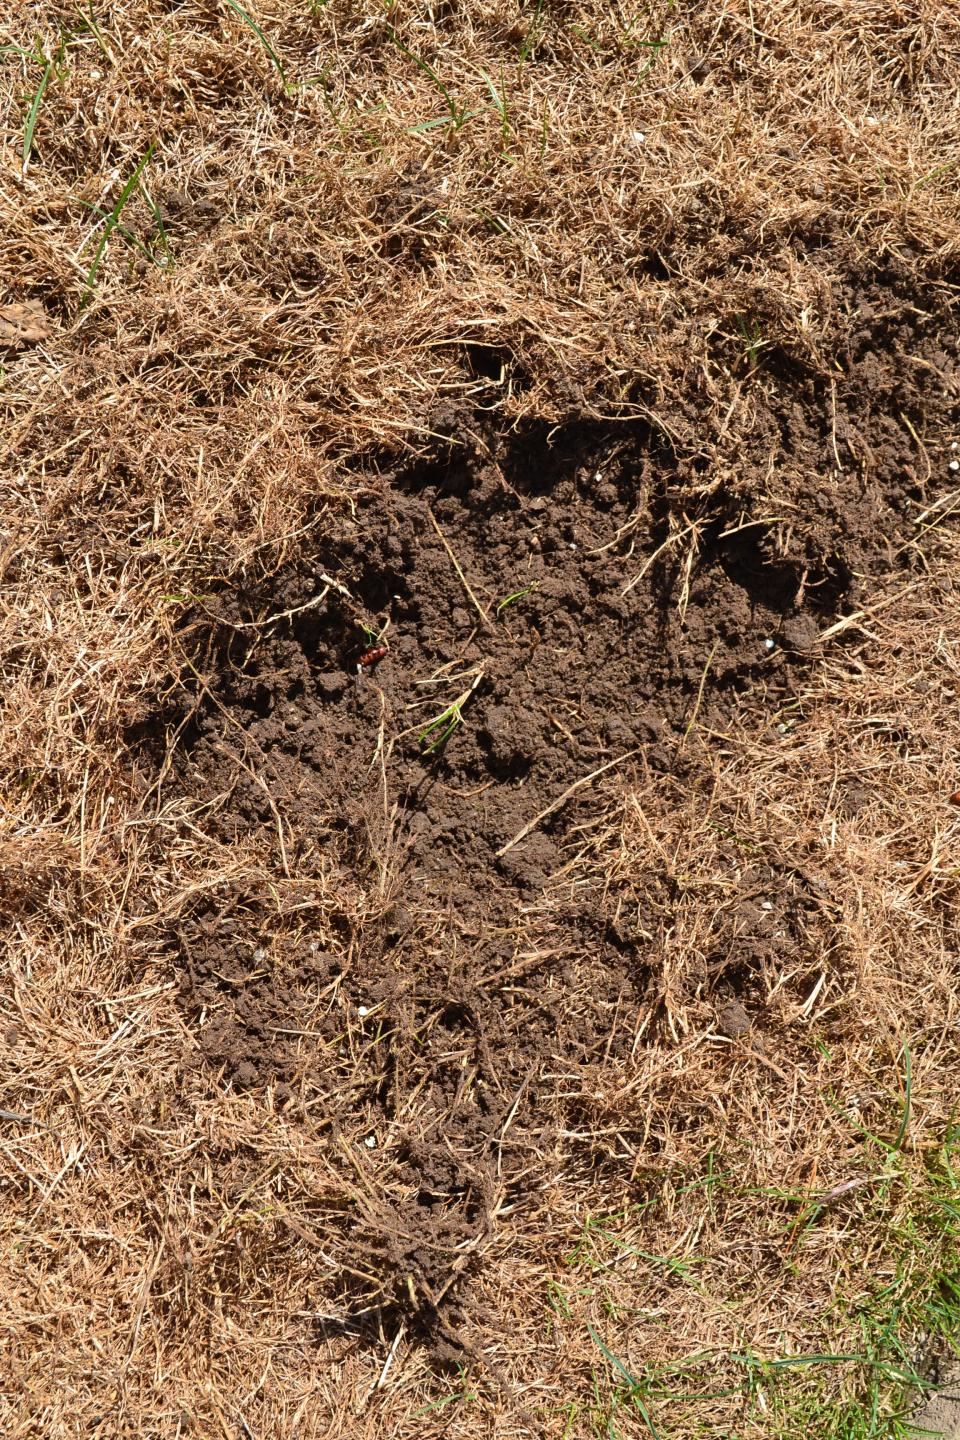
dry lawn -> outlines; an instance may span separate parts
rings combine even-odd
[[[635,1035],[627,1051],[544,1075],[544,1134],[530,1152],[535,1185],[499,1194],[484,1234],[462,1354],[425,1344],[395,1301],[354,1314],[344,1300],[342,1205],[371,1205],[390,1182],[390,1139],[349,1169],[318,1114],[264,1084],[240,1090],[203,1061],[170,938],[195,896],[251,873],[281,889],[292,877],[275,839],[214,834],[206,808],[166,792],[166,771],[138,747],[184,670],[185,624],[204,625],[193,597],[239,593],[298,560],[378,471],[442,454],[450,413],[511,432],[526,423],[646,423],[677,459],[668,530],[679,546],[719,496],[760,516],[777,487],[801,498],[782,544],[827,553],[811,458],[772,437],[781,386],[763,360],[835,376],[856,301],[851,277],[877,274],[918,311],[954,304],[959,255],[960,9],[952,0],[607,4],[347,4],[337,0],[128,0],[88,6],[0,5],[0,525],[2,967],[0,971],[0,1433],[8,1437],[661,1436],[895,1435],[907,1378],[927,1366],[957,1315],[958,831],[956,738],[960,619],[949,456],[958,398],[945,371],[939,422],[914,438],[922,502],[900,515],[907,536],[849,551],[870,568],[797,676],[793,707],[774,723],[748,702],[717,727],[694,713],[674,773],[636,763],[593,789],[527,922],[532,936],[589,900],[629,930],[653,976],[648,1004],[610,1023]],[[742,1035],[714,999],[749,934],[757,1004]],[[334,865],[314,898],[315,925],[363,886]],[[839,436],[834,463],[854,474],[857,440]]]

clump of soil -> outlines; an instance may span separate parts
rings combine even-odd
[[[568,1136],[592,1068],[621,1060],[666,1017],[645,918],[622,915],[617,894],[569,883],[584,836],[603,812],[607,784],[654,770],[691,776],[690,738],[749,712],[775,730],[792,722],[798,678],[818,654],[820,633],[856,597],[864,574],[911,562],[912,521],[935,492],[918,436],[945,436],[956,394],[956,341],[870,277],[851,284],[852,323],[841,375],[799,373],[775,359],[751,376],[758,419],[739,474],[720,481],[649,422],[507,428],[485,413],[451,409],[433,417],[441,440],[429,456],[364,466],[353,505],[295,562],[248,592],[204,603],[187,632],[202,685],[186,680],[167,792],[208,805],[203,824],[219,839],[272,845],[275,872],[229,882],[193,905],[176,926],[183,1004],[205,1058],[232,1087],[270,1086],[326,1133],[344,1196],[334,1210],[344,1305],[356,1317],[397,1307],[446,1354],[470,1344],[469,1282],[505,1204],[523,1204],[556,1146],[576,1147]],[[757,964],[812,944],[809,924],[776,933],[746,888],[730,954],[690,980],[728,1035],[746,1031]],[[766,876],[800,911],[818,908],[801,877]],[[650,876],[650,912],[671,904],[666,878]],[[583,1164],[609,1163],[584,1142]]]

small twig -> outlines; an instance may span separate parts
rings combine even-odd
[[[281,815],[267,783],[264,778],[253,769],[242,756],[221,740],[217,746],[220,751],[234,760],[263,792],[272,813],[277,831],[282,864],[285,878],[291,878]]]
[[[508,842],[496,852],[496,858],[500,858],[531,833],[544,820],[561,808],[573,794],[590,783],[604,773],[628,760],[639,753],[639,746],[606,763],[574,782],[555,800],[533,818]]]
[[[35,1117],[25,1114],[4,1109],[0,1109],[0,1121],[8,1121],[33,1126],[38,1126],[52,1132],[52,1127]]]
[[[689,737],[696,723],[702,704],[707,678],[713,661],[717,651],[719,642],[715,642],[708,657],[703,671],[701,675],[697,694],[692,713],[678,748],[678,753],[682,753]]]
[[[804,1231],[818,1221],[825,1211],[840,1200],[844,1196],[865,1185],[875,1183],[888,1177],[882,1173],[869,1176],[863,1176],[839,1183],[823,1194],[810,1197],[806,1209],[800,1211],[788,1238],[787,1247],[787,1255],[796,1251],[801,1242]]]
[[[405,1333],[405,1325],[401,1323],[389,1350],[384,1364],[378,1377],[371,1387],[367,1400],[378,1390],[384,1386],[390,1369]]]
[[[884,598],[870,606],[862,608],[842,618],[822,632],[819,637],[820,643],[833,638],[866,617],[874,615],[881,610],[898,601],[918,587],[915,581],[895,593]]]
[[[687,535],[697,530],[700,522],[696,520],[670,536],[650,555],[636,576],[622,588],[621,595],[626,595],[638,585],[648,571],[662,553]]]
[[[924,459],[927,470],[927,474],[921,483],[925,486],[929,481],[933,473],[932,466],[927,449],[907,415],[900,411],[899,418],[906,426]]]
[[[218,623],[236,631],[262,628],[314,608],[322,604],[332,588],[346,598],[352,599],[348,588],[323,573],[319,578],[324,582],[324,588],[317,596],[301,605],[274,614],[262,620],[243,622],[231,622],[220,617],[213,617]]]
[[[864,1185],[874,1183],[889,1177],[881,1173],[876,1175],[858,1177],[838,1184],[815,1199],[815,1209],[822,1210],[834,1204],[844,1195]]]
[[[519,1088],[501,1129],[497,1142],[498,1157],[497,1162],[497,1174],[499,1179],[502,1172],[502,1159],[503,1143],[507,1132],[517,1113],[525,1090],[534,1072],[536,1064],[530,1066]]]
[[[442,531],[432,511],[428,507],[427,512],[435,530],[448,554],[470,600],[480,616],[484,626],[489,629],[494,628],[468,581],[460,565],[454,552]]]

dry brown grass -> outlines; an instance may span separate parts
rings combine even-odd
[[[61,24],[71,34],[46,83],[26,167],[23,126],[44,65],[8,52],[1,68],[0,304],[42,300],[49,335],[2,353],[2,892],[0,1103],[17,1118],[0,1117],[0,1430],[7,1437],[603,1434],[617,1377],[589,1335],[588,1322],[633,1373],[697,1353],[775,1355],[859,1348],[856,1300],[920,1259],[901,1237],[928,1203],[931,1157],[943,1143],[957,1098],[956,750],[956,544],[930,535],[923,568],[873,583],[869,609],[812,664],[788,735],[744,723],[689,735],[683,775],[603,788],[574,855],[528,922],[536,944],[574,894],[608,897],[662,958],[648,1012],[611,1021],[638,1028],[632,1063],[575,1077],[588,1099],[576,1128],[544,1138],[553,1181],[536,1200],[500,1205],[479,1281],[489,1323],[459,1401],[454,1387],[402,1330],[363,1336],[334,1305],[326,1216],[350,1203],[321,1126],[279,1107],[271,1087],[234,1094],[203,1064],[178,1004],[166,930],[192,895],[240,875],[297,899],[268,844],[215,842],[184,803],[172,808],[130,762],[128,740],[182,667],[181,600],[273,573],[357,493],[364,458],[388,469],[402,450],[433,454],[454,402],[497,408],[498,422],[644,416],[671,441],[681,475],[737,494],[745,456],[770,478],[756,512],[783,487],[739,324],[748,315],[762,346],[826,374],[850,329],[848,278],[869,264],[946,295],[957,272],[960,12],[952,2],[658,4],[638,17],[605,5],[381,7],[264,0],[250,7],[284,63],[287,91],[253,30],[226,4],[113,4],[84,30],[73,6],[7,5],[0,42],[55,56]],[[97,222],[153,142],[144,178],[169,231],[152,264],[116,231],[91,292],[85,286]],[[721,1034],[703,982],[740,955],[747,929],[763,989],[762,1052]],[[753,1395],[657,1409],[663,1434],[793,1434],[771,1398]],[[473,114],[458,128],[411,129],[446,113],[438,87],[390,38],[390,26]],[[901,1152],[869,1149],[857,1124],[893,1139],[903,1107],[904,1044],[914,1059],[910,1129]],[[146,246],[156,222],[137,193],[120,220]],[[806,1201],[850,1180],[864,1181],[805,1228]],[[756,948],[756,906],[787,920]],[[831,1375],[819,1400],[837,1404],[849,1377]],[[621,1413],[621,1433],[648,1434],[640,1415]],[[623,1211],[598,1240],[585,1222]]]

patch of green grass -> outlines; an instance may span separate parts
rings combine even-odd
[[[751,369],[755,369],[759,362],[760,351],[763,345],[761,328],[758,320],[750,320],[745,316],[737,316],[736,321],[737,327],[744,345],[744,357],[749,361]]]
[[[607,1325],[604,1337],[591,1321],[587,1329],[602,1358],[606,1387],[598,1399],[596,1376],[591,1409],[600,1433],[613,1440],[630,1417],[656,1440],[699,1434],[729,1440],[729,1417],[715,1422],[701,1406],[722,1399],[732,1402],[752,1432],[782,1440],[904,1440],[915,1433],[909,1414],[928,1385],[922,1374],[926,1355],[947,1352],[960,1356],[960,1130],[950,1132],[934,1158],[921,1166],[901,1152],[909,1124],[911,1097],[910,1051],[904,1046],[904,1091],[899,1128],[892,1143],[866,1137],[867,1164],[887,1166],[872,1189],[864,1186],[865,1208],[846,1228],[846,1256],[838,1267],[839,1293],[823,1319],[824,1349],[769,1358],[750,1351],[685,1355],[673,1363],[647,1366],[624,1362]],[[568,1261],[597,1270],[610,1267],[621,1254],[657,1261],[618,1240],[610,1225],[620,1216],[589,1222]],[[690,1256],[664,1266],[668,1278],[690,1284]],[[815,1224],[827,1205],[805,1202],[804,1230]],[[562,1318],[572,1307],[550,1306]],[[851,1276],[863,1286],[852,1295]],[[614,1254],[606,1257],[602,1247],[613,1243]],[[868,1264],[858,1260],[861,1249],[870,1256]],[[779,1191],[776,1198],[803,1199]]]
[[[144,171],[155,149],[155,142],[152,142],[125,184],[113,208],[107,217],[91,264],[85,278],[86,303],[93,289],[102,259],[111,235],[118,226],[124,209],[140,182]]]
[[[425,756],[440,751],[462,723],[462,711],[478,688],[483,678],[483,671],[477,673],[470,687],[459,695],[456,699],[422,728],[419,734],[419,740]]]

